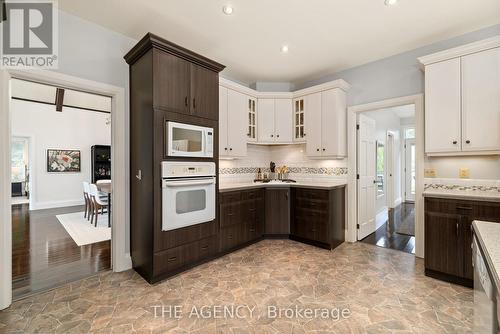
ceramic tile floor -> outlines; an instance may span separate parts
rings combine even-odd
[[[150,286],[133,271],[118,273],[107,272],[15,303],[7,310],[0,312],[0,332],[81,333],[91,332],[102,333],[315,333],[470,333],[473,319],[473,290],[431,279],[423,276],[423,261],[410,254],[361,243],[342,245],[332,252],[287,240],[266,240],[198,267],[156,285]],[[253,313],[238,308],[241,318],[221,317],[219,307],[225,306],[228,311],[231,306],[246,305],[253,309]],[[297,310],[314,312],[333,311],[314,319],[296,317]],[[216,316],[203,319],[195,314],[208,316],[210,311]],[[336,317],[338,309],[346,312],[344,317]],[[179,319],[174,313],[173,305],[178,305]],[[275,317],[279,309],[284,312],[280,318]]]

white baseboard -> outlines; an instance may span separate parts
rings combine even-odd
[[[375,219],[376,225],[376,230],[382,226],[388,219],[388,209],[389,208],[385,207],[378,213],[377,214]]]
[[[64,207],[75,206],[83,205],[86,203],[82,200],[72,200],[68,201],[55,201],[39,202],[35,202],[31,204],[30,205],[30,210],[36,210],[47,209]]]

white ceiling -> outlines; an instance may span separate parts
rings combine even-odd
[[[495,24],[500,23],[500,0],[400,0],[396,6],[384,6],[384,0],[151,0],[144,1],[130,0],[59,0],[59,7],[63,10],[99,24],[133,38],[140,39],[147,32],[151,32],[226,65],[225,75],[248,84],[257,81],[293,82],[298,83],[362,64]],[[222,13],[222,7],[229,3],[234,7],[234,15],[228,16]],[[282,54],[279,49],[284,43],[289,45],[289,54]]]

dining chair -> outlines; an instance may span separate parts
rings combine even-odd
[[[92,212],[91,223],[94,223],[95,227],[97,227],[97,223],[98,219],[99,211],[100,210],[101,215],[104,214],[104,210],[105,208],[107,213],[108,211],[108,203],[107,199],[102,197],[95,184],[91,184],[89,185],[90,189],[90,192],[93,208]]]
[[[83,184],[83,192],[85,204],[85,207],[84,218],[90,219],[90,214],[92,209],[91,204],[90,191],[89,187],[89,183],[84,181]]]

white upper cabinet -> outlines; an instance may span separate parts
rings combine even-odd
[[[436,63],[426,66],[425,73],[425,148],[427,153],[452,152],[459,152],[461,149],[461,139],[460,135],[461,121],[460,92],[461,88],[460,79],[460,58],[453,59]]]
[[[306,155],[313,157],[319,157],[322,155],[321,144],[321,139],[322,135],[321,130],[321,118],[322,92],[312,94],[308,95],[304,98],[306,104],[307,114],[307,121],[305,124],[306,138]]]
[[[219,88],[219,148],[220,156],[225,157],[241,157],[246,156],[247,148],[247,137],[246,133],[247,127],[247,102],[248,98],[246,95],[221,86]]]
[[[342,158],[346,157],[347,116],[346,95],[342,89],[332,89],[321,92],[308,95],[305,99],[307,112],[306,129],[307,136],[306,145],[306,155],[312,157],[337,158]]]
[[[274,142],[274,119],[275,99],[259,99],[258,102],[258,132],[258,142]]]
[[[487,39],[419,58],[419,60],[425,67],[425,149],[427,155],[459,155],[500,154],[500,36]]]
[[[292,124],[292,99],[275,99],[275,117],[274,121],[275,129],[275,142],[280,143],[290,143],[293,141]]]
[[[228,88],[221,86],[219,86],[219,151],[221,156],[228,152],[224,149],[228,147]]]
[[[338,158],[342,158],[347,156],[347,116],[346,95],[344,91],[340,89],[334,89],[322,92],[322,100],[321,109],[322,119],[321,123],[322,143],[322,156]]]
[[[500,150],[500,48],[489,50],[461,57],[462,73],[462,151],[496,151]]]
[[[293,140],[297,142],[305,141],[306,132],[305,129],[305,113],[306,97],[301,97],[293,100]]]
[[[337,80],[293,92],[259,92],[233,82],[223,78],[219,78],[220,85],[219,96],[219,151],[221,157],[244,157],[247,153],[247,144],[270,145],[297,144],[306,143],[306,155],[310,157],[329,159],[336,158],[344,158],[346,154],[346,92],[351,86],[343,80]]]
[[[250,142],[256,142],[257,140],[257,101],[256,99],[251,97],[247,97],[247,115],[248,119],[247,122],[248,129],[247,136],[247,140]]]
[[[258,100],[258,141],[261,143],[292,143],[292,99],[279,99],[265,98]]]

